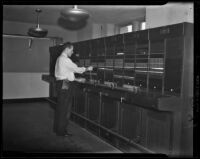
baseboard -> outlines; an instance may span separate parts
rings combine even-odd
[[[42,102],[46,101],[46,98],[48,97],[43,97],[41,98],[26,98],[12,99],[3,99],[3,103],[26,103],[29,102],[27,103],[32,102]]]

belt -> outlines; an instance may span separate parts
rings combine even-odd
[[[56,79],[56,81],[62,81],[71,82],[73,82],[68,80],[68,79]]]
[[[70,85],[72,81],[66,80],[68,79],[65,79],[61,80],[56,80],[56,83],[60,85],[61,83],[61,89],[65,89],[68,90],[69,89],[69,85]]]

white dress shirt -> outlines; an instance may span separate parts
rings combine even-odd
[[[57,80],[62,80],[66,79],[70,81],[74,81],[75,79],[74,73],[78,73],[81,74],[86,71],[86,68],[84,67],[78,67],[74,62],[73,64],[72,60],[68,57],[63,52],[57,59],[55,67],[55,76]]]

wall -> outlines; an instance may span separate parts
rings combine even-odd
[[[87,25],[81,29],[77,31],[77,41],[81,41],[88,40],[92,38],[92,23],[90,19],[87,21]]]
[[[27,98],[35,98],[48,97],[49,95],[49,84],[46,82],[41,80],[41,75],[43,74],[47,74],[46,72],[34,73],[28,73],[4,72],[3,75],[3,99],[13,99],[22,98],[20,99]]]
[[[52,25],[40,25],[41,28],[44,28],[48,30],[48,35],[46,36],[51,36],[62,37],[64,42],[69,41],[73,42],[77,41],[77,31],[70,31],[62,28],[58,26]],[[29,28],[34,27],[37,25],[35,24],[27,23],[23,23],[7,21],[3,21],[3,33],[6,34],[18,34],[27,35],[27,32]]]
[[[111,35],[119,34],[119,29],[120,31],[119,27],[113,24],[106,24],[106,36],[113,36]]]
[[[37,72],[30,71],[26,72],[23,70],[17,70],[17,72],[8,71],[4,71],[3,74],[3,99],[7,99],[26,98],[33,98],[48,97],[49,95],[49,85],[48,83],[41,80],[41,75],[44,74],[48,74],[48,71],[44,72],[43,71]],[[6,34],[18,34],[27,35],[27,32],[30,27],[35,27],[35,24],[23,23],[13,22],[7,21],[3,21],[3,33]],[[65,30],[57,26],[49,25],[41,25],[42,28],[48,29],[48,36],[51,36],[62,37],[64,42],[67,41],[73,41],[71,42],[77,41],[77,34],[75,31],[71,31]],[[41,54],[46,57],[42,57],[48,61],[49,61],[49,57],[48,48],[46,47],[53,46],[53,42],[51,46],[49,43],[48,46],[44,46],[45,49],[41,52]],[[27,46],[28,44],[28,39],[27,41]],[[39,58],[41,57],[35,57],[37,58],[35,59]],[[23,66],[26,67],[28,66]],[[47,70],[49,69],[44,69]]]
[[[167,25],[184,22],[189,22],[193,23],[194,22],[193,17],[193,9],[194,11],[193,4],[191,3],[168,3],[168,4],[161,6],[147,6],[146,11],[146,28],[152,28]]]

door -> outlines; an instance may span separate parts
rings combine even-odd
[[[121,104],[121,116],[120,131],[121,135],[122,135],[129,139],[135,141],[133,142],[140,143],[141,141],[141,118],[142,120],[141,108],[138,107],[133,105],[127,104]]]
[[[171,135],[172,127],[171,122],[172,124],[172,118],[171,114],[167,112],[163,112],[151,110],[144,109],[142,113],[142,138],[141,144],[147,148],[157,153],[160,153],[169,154],[171,149]]]

